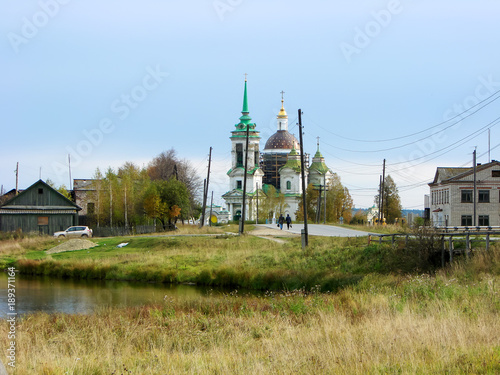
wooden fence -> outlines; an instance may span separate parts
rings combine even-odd
[[[429,238],[432,236],[436,237],[436,241],[440,241],[441,255],[441,261],[443,268],[445,264],[445,255],[448,250],[450,263],[453,261],[453,256],[457,254],[464,253],[467,258],[469,257],[472,250],[472,240],[476,241],[485,242],[485,247],[488,252],[490,248],[491,241],[500,240],[500,238],[492,238],[492,236],[500,236],[500,231],[495,230],[479,230],[467,231],[464,229],[452,233],[449,228],[446,230],[438,230],[427,235]],[[389,241],[383,239],[391,238],[390,239],[391,244],[396,244],[399,237],[404,240],[406,247],[410,240],[418,240],[418,236],[411,234],[381,234],[371,233],[368,237],[368,245],[375,241],[381,244]],[[454,243],[459,241],[465,241],[465,245],[464,249],[456,249]],[[373,237],[378,237],[378,240],[374,240]],[[470,239],[472,235],[475,239]],[[421,235],[422,237],[426,235]]]

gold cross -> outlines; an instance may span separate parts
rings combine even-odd
[[[285,92],[283,91],[281,91],[282,100],[283,100],[283,96]]]

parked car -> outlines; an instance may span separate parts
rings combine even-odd
[[[72,226],[63,231],[55,232],[53,237],[68,237],[66,238],[75,237],[92,237],[93,233],[92,229],[90,229],[86,226]]]

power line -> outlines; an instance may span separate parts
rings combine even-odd
[[[385,139],[368,140],[356,139],[348,137],[343,136],[335,133],[330,130],[323,127],[312,120],[308,118],[308,121],[326,131],[340,138],[357,142],[371,143],[375,143],[386,142],[408,138],[413,136],[418,135],[440,126],[458,118],[461,118],[461,120],[443,129],[445,130],[459,123],[460,121],[473,115],[493,102],[500,98],[500,96],[498,96],[476,110],[472,112],[466,116],[462,117],[462,115],[466,113],[498,94],[500,91],[500,89],[493,94],[474,105],[468,108],[462,112],[447,120],[441,122],[437,124],[431,126],[423,130],[410,134],[403,136],[393,138]],[[423,138],[424,139],[430,137],[430,136]]]

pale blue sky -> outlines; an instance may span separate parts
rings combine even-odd
[[[72,178],[91,178],[96,168],[118,167],[128,160],[142,166],[162,151],[175,147],[180,157],[190,160],[204,179],[209,147],[213,146],[214,172],[212,179],[216,203],[222,203],[220,195],[227,191],[230,153],[230,134],[241,113],[244,73],[248,73],[250,114],[262,136],[261,147],[276,130],[275,118],[280,106],[280,91],[285,90],[285,106],[290,118],[290,131],[297,136],[297,109],[302,107],[306,152],[314,154],[318,135],[328,167],[339,174],[359,207],[371,207],[382,170],[382,159],[387,158],[387,170],[397,182],[404,207],[420,208],[437,166],[461,166],[470,163],[475,145],[480,156],[488,151],[487,125],[500,116],[500,102],[494,101],[459,124],[449,123],[424,131],[474,105],[500,90],[500,28],[498,24],[499,1],[427,1],[423,0],[351,1],[194,0],[190,1],[130,0],[55,0],[27,1],[0,0],[0,85],[1,111],[0,182],[6,191],[14,187],[16,162],[20,163],[20,188],[25,188],[38,179],[41,167],[42,178],[68,185],[67,154],[72,153]],[[491,147],[498,145],[499,126],[491,127]],[[491,158],[498,160],[500,147],[491,151]],[[478,160],[486,163],[487,154]]]

